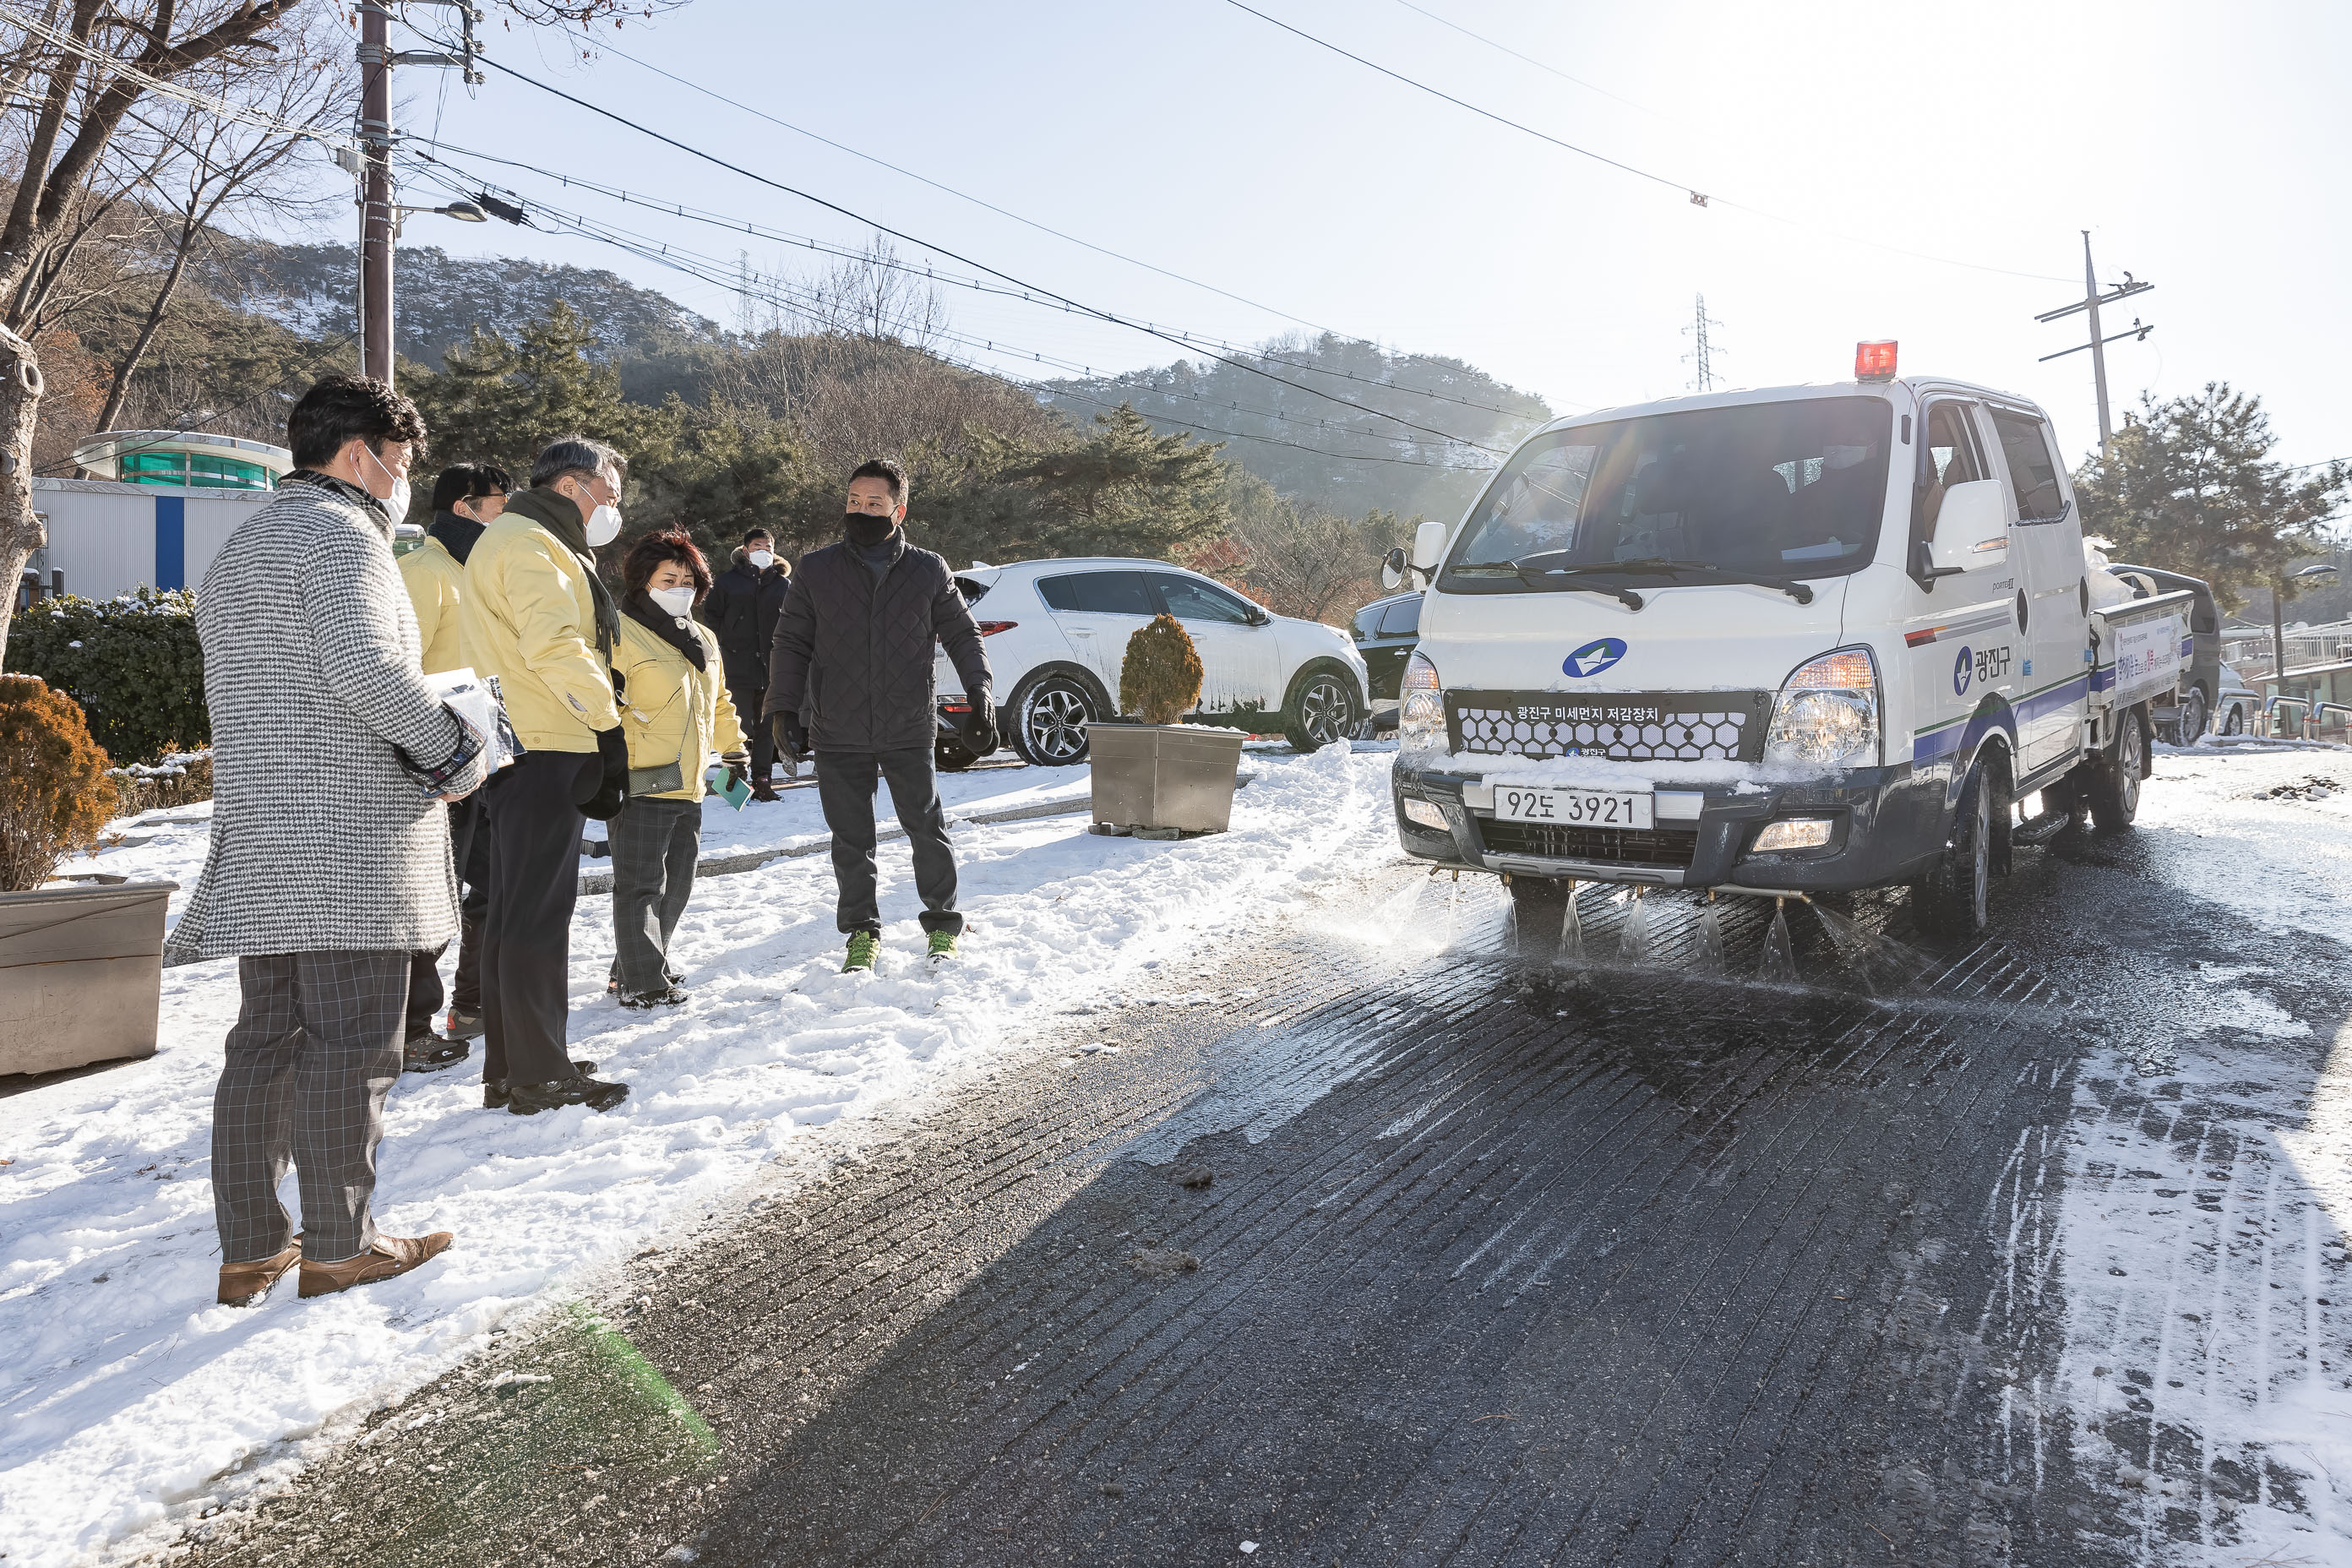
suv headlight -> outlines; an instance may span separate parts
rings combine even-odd
[[[1419,751],[1446,745],[1447,729],[1438,673],[1425,656],[1417,650],[1410,656],[1401,679],[1400,742],[1403,749]]]
[[[1880,763],[1880,689],[1874,657],[1866,646],[1837,649],[1801,666],[1785,679],[1777,699],[1764,749],[1764,762],[1823,766],[1857,766]]]

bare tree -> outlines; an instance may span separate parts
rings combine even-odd
[[[217,71],[232,101],[246,91],[302,0],[60,0],[37,17],[20,11],[0,22],[0,77],[33,100],[15,147],[16,184],[0,226],[0,581],[13,587],[31,552],[46,542],[32,503],[30,453],[45,383],[37,340],[61,288],[70,288],[79,251],[135,183],[120,178],[121,149],[139,140],[132,112],[183,95],[198,74]],[[497,0],[501,9],[523,22],[588,22],[673,7],[683,0]],[[16,599],[12,591],[0,595],[0,658]]]
[[[810,333],[896,342],[926,352],[935,350],[948,323],[948,311],[940,287],[902,262],[887,237],[877,235],[861,257],[843,258],[819,278],[798,288],[789,298],[790,319]]]

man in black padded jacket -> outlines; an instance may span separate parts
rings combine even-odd
[[[763,708],[780,746],[795,754],[814,753],[821,805],[830,831],[838,889],[837,928],[848,937],[845,972],[873,969],[881,927],[877,893],[875,797],[877,781],[887,783],[909,843],[932,963],[952,960],[963,921],[956,908],[957,876],[937,788],[934,751],[937,731],[934,647],[943,647],[971,700],[962,739],[975,756],[988,756],[1000,745],[990,671],[980,632],[941,555],[909,546],[904,531],[908,483],[898,463],[877,458],[860,465],[850,478],[843,541],[803,555],[777,618]]]
[[[770,531],[755,526],[745,534],[728,571],[719,575],[696,614],[719,637],[726,688],[750,740],[753,800],[778,800],[771,779],[774,751],[772,727],[761,722],[774,625],[788,590],[792,567],[775,555]],[[784,755],[788,773],[796,778],[801,758],[797,752]]]

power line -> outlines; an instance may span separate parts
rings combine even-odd
[[[690,277],[772,303],[806,309],[814,297],[797,297],[782,279],[770,279],[772,289],[752,289],[753,274],[739,263],[733,279],[726,276],[724,259],[677,247],[541,204],[536,210],[587,238],[611,245]],[[1216,436],[1298,450],[1339,460],[1437,468],[1460,472],[1480,472],[1483,468],[1391,454],[1348,453],[1274,437],[1208,426],[1162,414],[1145,414],[1147,419]],[[934,350],[925,350],[946,363],[998,379],[1044,396],[1068,397],[1106,408],[1120,406],[1108,400],[971,363]],[[939,336],[982,352],[1027,353],[1033,361],[1063,369],[1081,368],[1071,362],[962,333],[942,332]],[[1385,437],[1274,412],[1243,408],[1226,402],[1223,406],[1290,424],[1307,424],[1369,439],[1414,441],[1413,437]],[[1223,402],[1192,394],[1156,390],[1155,395],[1186,398],[1213,405]],[[463,194],[446,176],[430,169],[424,173],[455,194]]]
[[[1465,37],[1559,78],[1644,112],[1655,112],[1645,106],[1570,74],[1458,24],[1410,0],[1396,0],[1404,7]]]
[[[1617,160],[1549,134],[1407,76],[1260,11],[1240,0],[1226,0],[1227,4],[1277,28],[1416,90],[1563,150],[1667,188],[1685,192],[1692,205],[1706,207],[1718,205],[1793,227],[1816,227],[1747,204],[1703,192],[1695,186]],[[1841,240],[1943,265],[2042,281],[2072,281],[2067,279],[2006,268],[1936,255],[1825,228],[1814,231]]]
[[[820,206],[885,234],[1071,307],[1077,311],[1170,342],[1182,344],[1184,340],[1155,326],[1091,306],[866,216],[839,204],[754,172],[510,68],[494,58],[483,57],[484,63],[522,82],[709,163]],[[1500,449],[1392,414],[1369,409],[1313,387],[1292,382],[1230,356],[1212,353],[1209,356],[1235,368],[1345,406],[1360,409],[1404,426],[1499,458],[1505,455]]]
[[[1063,231],[887,161],[874,156],[723,95],[697,81],[677,75],[594,38],[584,38],[588,46],[601,53],[608,53],[726,105],[871,164],[887,170],[1048,236],[1330,335],[1362,343],[1374,341],[1348,335],[1295,314]]]
[[[872,252],[774,228],[744,219],[644,195],[509,157],[466,148],[434,138],[409,137],[404,144],[408,156],[446,163],[433,153],[415,151],[419,144],[520,170],[668,216],[892,269],[936,282],[1078,315],[1094,313],[1024,289],[1005,288],[937,271],[934,268],[876,257]],[[1202,345],[1251,355],[1260,361],[1414,396],[1496,414],[1534,425],[1551,417],[1297,360],[1226,340],[1154,323],[1164,334],[1189,345]],[[1369,405],[1348,405],[1372,412]],[[1090,365],[1084,372],[1090,377],[1096,374]]]

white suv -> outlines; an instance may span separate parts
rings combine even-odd
[[[1318,623],[1274,616],[1213,579],[1158,560],[1083,557],[992,566],[978,563],[955,578],[983,635],[1000,702],[1000,727],[1008,744],[1033,765],[1066,765],[1088,756],[1087,722],[1116,714],[1121,666],[1129,637],[1163,610],[1176,616],[1192,638],[1203,667],[1202,700],[1190,721],[1281,732],[1301,752],[1353,734],[1369,710],[1366,667],[1344,632]],[[952,720],[962,711],[961,680],[941,652],[937,664],[941,718],[938,760],[951,770],[976,761],[958,742]]]

